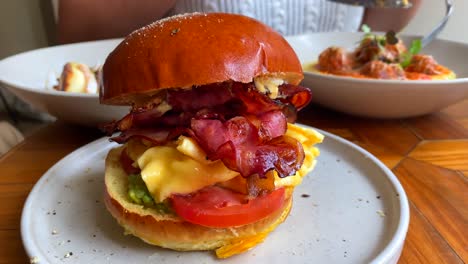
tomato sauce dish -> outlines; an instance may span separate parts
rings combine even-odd
[[[309,71],[316,71],[320,73],[359,78],[402,80],[450,80],[456,78],[456,74],[448,68],[438,63],[433,56],[426,54],[420,54],[421,47],[421,43],[420,39],[414,39],[409,47],[393,32],[388,32],[384,35],[380,34],[374,34],[368,31],[362,38],[353,50],[348,50],[342,47],[336,46],[331,46],[327,48],[319,54],[317,62],[304,65],[304,70]]]
[[[313,102],[328,108],[348,114],[366,117],[391,119],[412,117],[433,113],[468,97],[468,68],[465,63],[468,59],[468,44],[445,40],[437,39],[422,49],[418,51],[418,43],[421,36],[409,35],[398,35],[394,45],[386,45],[385,33],[372,34],[364,33],[329,32],[293,36],[286,38],[297,54],[304,68],[304,78],[302,85],[310,88],[313,95]]]

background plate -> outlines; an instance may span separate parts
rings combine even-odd
[[[82,125],[95,126],[101,123],[119,119],[129,112],[129,107],[124,106],[102,105],[99,102],[99,98],[98,94],[91,94],[57,91],[52,88],[52,80],[61,74],[64,65],[68,62],[78,62],[86,64],[92,67],[102,65],[109,53],[117,46],[121,39],[111,39],[54,46],[30,51],[22,53],[0,60],[0,84],[39,110],[47,113],[61,120]]]
[[[454,71],[458,75],[456,80],[422,80],[418,81],[384,80],[356,78],[323,74],[316,72],[304,72],[304,77],[302,85],[311,89],[313,96],[312,102],[345,113],[361,116],[377,118],[403,118],[423,115],[435,112],[468,97],[468,68],[465,63],[468,59],[468,44],[455,42],[446,40],[436,39],[421,51],[422,54],[433,55],[436,60]],[[286,38],[297,54],[303,65],[318,61],[319,54],[328,47],[333,46],[343,47],[349,51],[353,50],[362,38],[363,33],[342,32],[326,32],[292,36]],[[418,36],[410,35],[400,35],[407,47]]]
[[[409,222],[408,202],[404,191],[393,173],[372,155],[354,144],[324,131],[325,141],[320,146],[321,152],[316,169],[304,179],[303,183],[295,191],[293,208],[288,219],[272,233],[264,243],[245,253],[222,261],[226,263],[396,263],[402,248]],[[105,209],[102,199],[104,163],[108,150],[117,144],[109,143],[107,138],[102,138],[82,147],[65,157],[45,173],[32,190],[23,209],[21,228],[23,242],[29,257],[36,257],[40,263],[219,263],[212,252],[177,252],[148,245],[133,236],[123,236],[123,230]]]

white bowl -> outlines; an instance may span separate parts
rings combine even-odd
[[[302,84],[312,90],[314,102],[341,112],[362,116],[378,118],[400,118],[416,116],[432,113],[468,97],[468,67],[466,63],[468,59],[468,44],[459,43],[451,41],[436,39],[420,53],[433,55],[436,60],[454,71],[458,75],[456,80],[410,81],[363,79],[322,74],[315,72],[304,72],[304,79]],[[337,33],[318,33],[288,37],[287,39],[296,52],[302,64],[318,61],[318,56],[322,51],[330,46],[340,46],[349,50],[353,50],[362,37],[362,33]],[[403,41],[408,45],[416,36],[402,36]]]
[[[35,50],[23,53],[6,58],[0,61],[0,83],[12,92],[39,110],[46,112],[59,119],[69,122],[83,125],[94,126],[100,123],[106,122],[121,118],[129,111],[129,107],[118,106],[100,105],[98,94],[72,93],[53,90],[48,82],[52,76],[60,74],[64,64],[71,61],[80,62],[92,66],[103,64],[110,50],[111,52],[122,39],[114,39],[57,46]]]

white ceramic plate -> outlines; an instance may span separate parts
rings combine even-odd
[[[264,243],[245,253],[222,261],[226,263],[396,263],[403,245],[409,222],[408,202],[405,193],[394,174],[372,155],[359,147],[341,138],[324,132],[326,139],[320,146],[321,152],[316,168],[295,191],[293,209],[288,219],[272,233]],[[102,138],[71,153],[51,168],[37,183],[28,197],[23,210],[21,228],[23,242],[28,255],[44,263],[219,263],[212,252],[177,252],[150,246],[132,236],[123,236],[123,230],[105,209],[102,199],[104,162],[107,151],[116,145]]]
[[[0,83],[18,96],[31,104],[36,108],[62,120],[74,123],[93,126],[99,123],[110,121],[114,119],[119,119],[129,111],[127,107],[100,105],[98,95],[94,94],[74,93],[58,91],[52,89],[51,80],[56,75],[60,75],[64,64],[71,61],[84,63],[90,66],[94,66],[103,64],[109,52],[112,51],[121,39],[88,42],[57,46],[35,50],[23,53],[6,58],[0,61]]]
[[[399,118],[415,116],[431,113],[439,110],[449,105],[468,97],[468,67],[466,63],[468,59],[468,44],[459,43],[451,41],[436,39],[420,53],[433,55],[436,60],[454,71],[458,78],[454,80],[413,81],[359,79],[348,77],[336,76],[310,72],[306,72],[302,84],[313,91],[313,102],[339,111],[356,115],[380,118]],[[296,52],[302,64],[316,62],[320,53],[330,46],[340,46],[352,51],[362,37],[362,33],[334,33],[319,33],[288,37],[287,39]],[[416,36],[402,36],[403,40],[408,46]]]

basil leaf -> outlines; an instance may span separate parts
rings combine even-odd
[[[413,40],[410,47],[409,52],[413,55],[415,55],[419,53],[422,48],[422,44],[421,39],[415,39],[417,40]]]
[[[415,39],[417,40],[413,40],[409,49],[408,48],[408,52],[403,53],[402,56],[402,60],[400,64],[403,68],[407,67],[411,62],[412,57],[420,52],[422,48],[422,44],[420,39]]]

